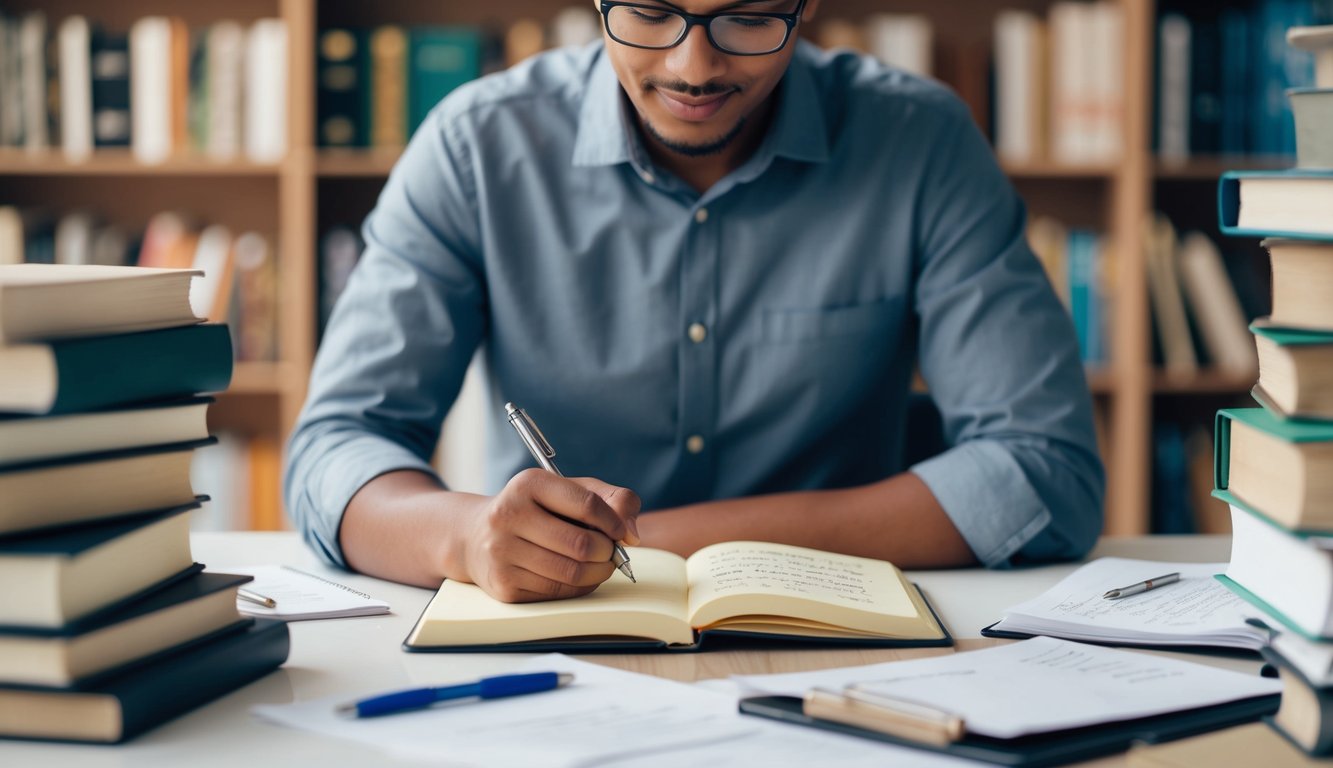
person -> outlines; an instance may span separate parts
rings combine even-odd
[[[763,540],[884,559],[906,568],[1011,564],[1084,555],[1100,532],[1104,480],[1073,326],[1025,241],[1025,209],[962,103],[944,87],[847,52],[824,52],[797,37],[816,15],[820,0],[640,0],[598,3],[605,39],[586,48],[551,51],[450,93],[415,133],[364,225],[365,252],[331,318],[313,370],[309,397],[291,441],[284,481],[288,510],[309,543],[329,562],[388,579],[434,587],[444,578],[473,582],[504,602],[583,595],[611,576],[613,541],[687,553],[723,540]],[[429,465],[441,424],[478,349],[488,381],[487,472],[493,496],[446,489]],[[940,411],[948,450],[904,467],[904,421],[915,365]],[[527,410],[557,448],[566,478],[538,469],[504,418],[507,400]]]

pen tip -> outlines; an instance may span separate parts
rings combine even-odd
[[[563,672],[557,674],[557,687],[565,687],[572,683],[575,677],[573,673]]]
[[[1120,596],[1119,590],[1111,590],[1104,593],[1103,598],[1106,599],[1113,599]]]
[[[355,717],[357,714],[357,705],[354,703],[347,703],[336,706],[335,711],[338,715],[351,717]]]

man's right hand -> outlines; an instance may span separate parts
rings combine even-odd
[[[463,550],[463,564],[470,580],[494,597],[505,602],[525,602],[569,598],[589,593],[616,572],[611,560],[614,541],[639,544],[636,521],[640,508],[639,498],[632,491],[591,478],[567,478],[539,469],[528,469],[513,477],[501,492],[479,508],[467,527]],[[590,526],[584,529],[570,520]]]

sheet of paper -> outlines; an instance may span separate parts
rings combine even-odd
[[[1003,738],[1131,719],[1219,704],[1281,691],[1280,681],[1188,662],[1044,637],[983,650],[924,659],[786,675],[742,676],[734,678],[746,689],[758,693],[799,696],[814,686],[840,689],[853,683],[881,694],[938,708],[962,716],[969,732]]]
[[[254,616],[287,620],[304,620],[372,615],[389,613],[390,607],[388,603],[339,583],[288,566],[265,565],[228,567],[209,566],[207,570],[211,572],[230,573],[254,576],[254,581],[242,586],[252,591],[275,600],[277,607],[271,608],[238,598],[237,605],[241,612]]]
[[[1223,645],[1250,648],[1262,647],[1266,633],[1245,623],[1246,618],[1258,615],[1256,610],[1213,577],[1226,570],[1226,563],[1190,564],[1110,558],[1101,558],[1085,565],[1040,596],[1005,610],[1005,619],[995,628],[1028,631],[1049,627],[1065,636],[1079,635],[1074,639],[1097,639],[1126,641],[1176,638],[1185,643],[1211,639]],[[1102,598],[1105,591],[1177,571],[1182,575],[1179,582],[1117,600]]]

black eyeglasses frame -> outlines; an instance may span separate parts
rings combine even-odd
[[[600,9],[605,30],[610,38],[621,45],[648,50],[666,50],[680,45],[688,36],[693,27],[702,26],[711,45],[717,50],[728,55],[739,56],[762,56],[771,55],[784,49],[790,41],[793,31],[798,24],[807,0],[800,0],[794,12],[787,14],[765,12],[739,13],[734,11],[707,15],[690,14],[674,7],[666,7],[635,2],[625,2],[618,0],[601,0]],[[616,7],[638,8],[677,15],[687,22],[679,37],[671,44],[660,46],[649,46],[627,42],[616,36],[610,27],[609,14]],[[732,51],[719,44],[713,36],[711,23],[718,18],[734,16],[777,18],[786,24],[786,32],[781,44],[769,51],[750,53]]]

